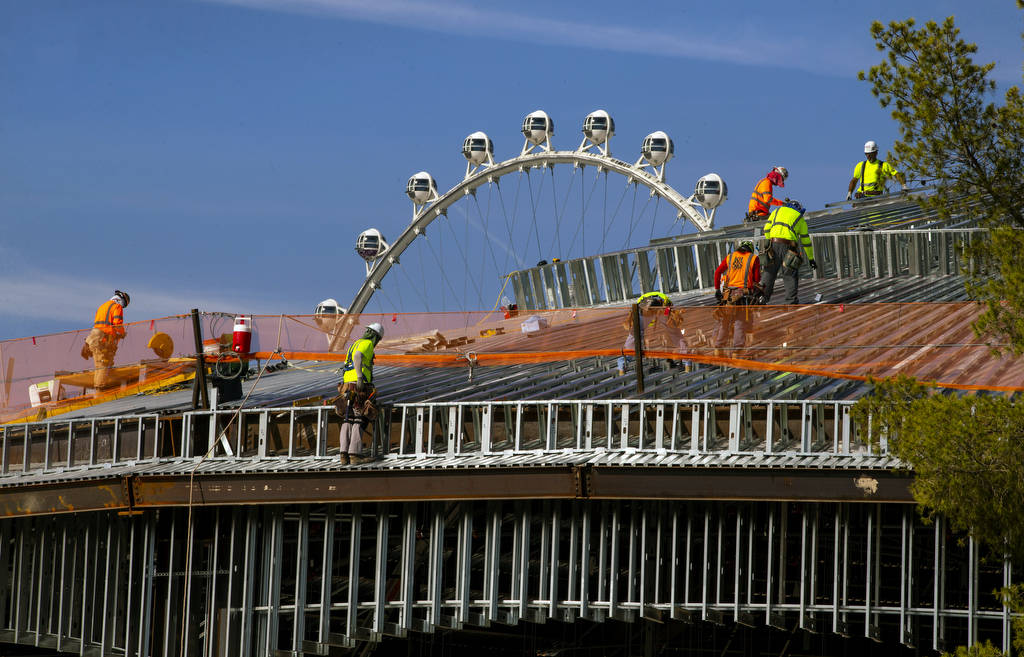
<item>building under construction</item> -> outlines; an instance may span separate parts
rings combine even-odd
[[[90,390],[91,372],[66,365],[82,340],[82,332],[2,343],[5,392],[0,477],[0,644],[41,654],[254,656],[362,654],[655,655],[922,655],[986,639],[1008,649],[1011,618],[995,592],[1022,579],[1009,561],[950,531],[945,522],[923,523],[908,492],[912,474],[850,414],[853,403],[871,389],[866,377],[905,373],[935,382],[949,394],[1016,394],[1023,388],[1024,362],[995,357],[970,327],[979,310],[965,298],[961,245],[985,237],[968,216],[946,223],[924,215],[913,200],[892,199],[807,213],[819,268],[800,282],[805,306],[756,306],[742,347],[724,347],[710,280],[719,260],[761,227],[735,226],[519,269],[508,275],[504,310],[454,313],[369,313],[359,295],[347,314],[252,317],[253,342],[245,358],[220,346],[233,317],[212,312],[131,323],[114,371],[115,389]],[[386,326],[374,374],[382,411],[372,426],[372,463],[346,467],[338,461],[338,420],[331,405],[348,344],[372,320]],[[637,296],[656,289],[672,297],[672,307],[649,318],[640,344],[626,347]],[[416,212],[422,215],[443,202],[429,180]],[[636,170],[636,177],[655,190],[663,173]],[[158,332],[178,346],[153,359]],[[374,251],[368,274],[396,264]],[[516,159],[561,157],[558,151],[526,152]],[[23,400],[25,382],[52,379]],[[196,344],[208,340],[201,367]]]

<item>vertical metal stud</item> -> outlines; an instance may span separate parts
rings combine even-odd
[[[429,550],[428,593],[429,604],[428,621],[430,627],[435,627],[440,624],[442,596],[442,580],[443,552],[444,548],[443,541],[445,527],[443,510],[440,506],[436,506],[433,511],[431,525]]]
[[[461,519],[459,527],[458,564],[457,590],[458,598],[458,618],[460,623],[468,623],[469,613],[470,582],[472,559],[472,531],[473,511],[471,505],[467,503],[462,503]]]
[[[256,580],[256,539],[257,529],[256,508],[250,508],[246,520],[246,531],[244,547],[244,555],[242,579],[241,617],[240,626],[241,647],[240,655],[246,657],[252,654],[251,640],[253,636],[253,614],[254,584]]]
[[[358,597],[360,576],[359,572],[361,539],[362,507],[361,503],[353,503],[350,508],[351,517],[348,562],[345,631],[346,636],[353,638],[357,632]],[[387,515],[386,510],[378,510],[378,542],[380,542],[380,529]],[[378,543],[377,558],[381,559],[381,550],[386,556],[386,545],[383,549]],[[383,572],[383,566],[378,563],[378,572]],[[373,628],[377,631],[377,622]],[[326,627],[329,631],[329,623]]]
[[[581,512],[580,547],[580,561],[582,565],[579,569],[579,612],[581,617],[589,619],[589,599],[590,593],[589,580],[590,560],[591,502],[585,502]]]
[[[305,613],[307,593],[307,582],[306,571],[309,558],[309,507],[305,505],[301,508],[296,539],[296,561],[294,599],[294,610],[292,634],[292,651],[299,652],[302,648],[302,640],[305,634]]]
[[[561,521],[561,501],[556,501],[552,504],[551,527],[552,525],[551,538],[551,558],[550,579],[548,601],[548,616],[554,618],[556,613],[559,593],[559,556]]]
[[[407,504],[403,506],[403,526],[401,556],[401,600],[400,627],[407,630],[412,628],[412,618],[413,600],[415,593],[414,588],[415,556],[417,505]]]
[[[384,627],[386,598],[388,539],[390,516],[390,509],[387,504],[377,506],[377,533],[374,581],[374,612],[372,624],[372,630],[376,633],[382,632]],[[355,631],[355,604],[351,603],[352,597],[358,594],[350,588],[349,594],[349,636],[353,636]],[[351,588],[353,580],[358,588],[358,580],[349,579]],[[353,505],[353,522],[355,522],[355,509],[357,505]]]

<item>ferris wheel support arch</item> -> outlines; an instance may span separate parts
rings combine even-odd
[[[698,210],[699,205],[644,169],[603,154],[581,151],[544,151],[524,154],[514,158],[479,169],[415,214],[411,223],[395,241],[377,258],[348,309],[349,314],[361,313],[376,290],[381,288],[383,279],[393,265],[398,263],[401,255],[425,230],[430,223],[447,212],[452,205],[485,184],[496,182],[506,174],[538,168],[549,168],[559,164],[571,164],[577,167],[594,166],[600,172],[613,171],[625,177],[628,183],[644,184],[653,194],[663,198],[678,210],[677,218],[686,218],[701,232],[712,230],[714,210],[709,215]]]

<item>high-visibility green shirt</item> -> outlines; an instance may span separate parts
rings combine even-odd
[[[853,178],[861,180],[855,191],[869,193],[880,193],[884,191],[886,179],[894,178],[899,172],[887,162],[876,159],[873,163],[865,160],[858,163],[854,169]]]
[[[355,341],[348,351],[343,378],[343,382],[350,383],[355,383],[358,379],[353,359],[353,354],[355,350],[362,354],[362,368],[363,379],[368,383],[372,382],[372,368],[374,356],[374,345],[372,341],[364,338]]]
[[[777,238],[790,240],[796,242],[802,246],[809,261],[814,259],[813,247],[804,218],[803,213],[787,206],[783,206],[776,209],[770,214],[767,222],[764,227],[764,236],[769,239]]]

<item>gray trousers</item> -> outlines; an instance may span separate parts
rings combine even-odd
[[[346,421],[341,423],[340,428],[340,452],[352,455],[361,453],[362,447],[362,442],[363,422]]]
[[[762,281],[765,291],[766,303],[770,302],[775,282],[780,268],[786,294],[785,303],[793,305],[798,304],[799,268],[793,269],[782,266],[782,262],[789,248],[787,244],[776,242],[770,242],[769,246],[773,255],[771,259],[766,258],[762,259],[764,266]]]
[[[752,324],[753,310],[747,304],[722,305],[716,311],[716,317],[719,323],[714,332],[714,347],[719,348],[730,346],[738,348],[746,347],[746,337],[752,333]]]

